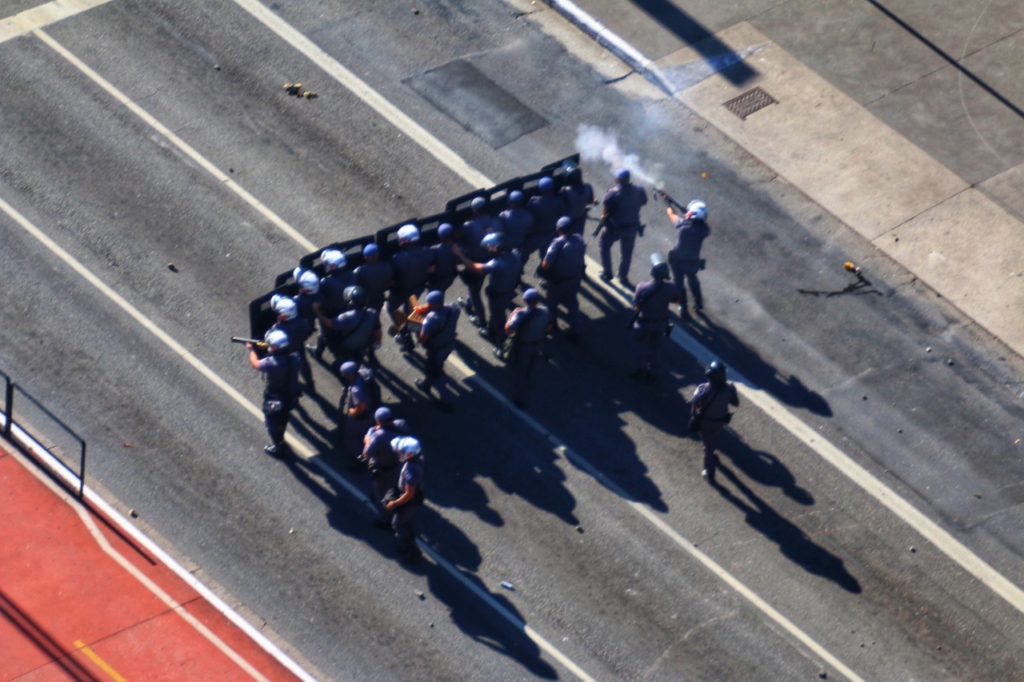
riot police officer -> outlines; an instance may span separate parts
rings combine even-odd
[[[367,297],[368,307],[380,312],[384,309],[387,293],[394,281],[394,268],[390,261],[384,261],[380,260],[379,248],[373,243],[365,245],[362,252],[363,262],[355,271],[355,284],[362,287]]]
[[[353,361],[347,361],[341,365],[340,372],[342,388],[339,404],[338,449],[351,468],[362,468],[359,460],[363,447],[363,438],[374,422],[373,418],[376,407],[372,387],[360,372],[360,365]]]
[[[513,374],[513,403],[520,409],[525,409],[525,398],[527,385],[537,360],[543,353],[545,340],[551,325],[549,311],[540,304],[542,296],[535,289],[531,288],[524,292],[523,299],[526,305],[513,311],[505,326],[505,333],[515,335],[511,341],[511,353],[509,360]]]
[[[649,383],[655,383],[656,379],[653,371],[662,345],[669,330],[669,305],[679,301],[679,291],[677,286],[669,280],[669,268],[659,254],[654,254],[651,259],[652,263],[651,273],[652,279],[637,286],[633,296],[634,316],[631,328],[631,342],[634,370],[631,377],[637,380],[645,380]]]
[[[501,212],[498,217],[501,223],[501,231],[505,234],[506,243],[509,249],[519,251],[521,255],[525,241],[534,224],[534,218],[532,213],[523,207],[524,197],[522,191],[514,190],[508,196],[508,208]]]
[[[585,254],[586,246],[579,234],[572,233],[573,225],[571,217],[563,216],[556,224],[557,237],[551,244],[543,258],[540,271],[547,291],[547,305],[552,317],[552,325],[557,327],[560,306],[565,305],[568,325],[567,338],[574,343],[578,343],[580,339],[579,328],[579,311],[578,298],[585,266]]]
[[[413,304],[410,299],[417,298],[422,294],[433,265],[434,254],[421,243],[419,229],[413,225],[405,225],[398,230],[398,238],[399,250],[391,259],[395,274],[388,301],[388,310],[396,324],[401,327],[405,317],[413,312]],[[413,349],[414,343],[408,330],[402,328],[395,337],[404,350],[409,351]],[[395,315],[400,309],[404,315]]]
[[[588,183],[583,182],[581,169],[574,164],[567,164],[565,185],[561,188],[560,193],[565,203],[567,215],[571,221],[568,234],[583,235],[589,207],[595,203],[595,197],[593,187]]]
[[[501,223],[484,212],[487,201],[482,197],[475,197],[471,204],[473,212],[470,219],[463,224],[460,234],[460,249],[464,256],[474,263],[485,263],[491,258],[489,250],[483,243],[484,237],[501,231]],[[468,298],[462,298],[458,301],[465,309],[471,322],[479,328],[486,328],[486,319],[481,292],[485,276],[472,268],[466,268],[461,272],[461,277],[468,287]]]
[[[389,407],[379,407],[374,414],[375,425],[368,430],[364,437],[364,445],[361,457],[368,467],[371,475],[372,485],[371,497],[380,515],[374,522],[375,526],[385,529],[389,528],[388,515],[384,508],[385,498],[398,482],[399,464],[397,455],[391,447],[391,441],[396,437],[409,434],[404,420],[395,419]]]
[[[433,263],[434,269],[428,279],[428,286],[431,291],[439,291],[443,294],[450,288],[458,274],[459,257],[454,253],[455,237],[453,225],[444,222],[438,228],[437,232],[438,242],[430,247],[433,255]]]
[[[489,275],[488,285],[485,290],[488,302],[489,322],[486,326],[486,331],[482,330],[480,334],[498,346],[504,341],[504,330],[505,314],[512,304],[519,281],[522,265],[518,254],[508,249],[503,234],[497,231],[484,237],[482,244],[491,253],[491,259],[484,263],[476,263],[467,258],[459,249],[455,253],[460,257],[466,270],[480,277]]]
[[[415,381],[415,385],[430,396],[431,388],[437,388],[438,398],[431,400],[433,406],[448,413],[453,409],[452,398],[447,386],[447,378],[444,367],[446,359],[454,349],[458,319],[461,309],[455,304],[444,305],[444,293],[435,290],[428,293],[426,299],[429,309],[419,333],[419,341],[426,350],[425,377]]]
[[[324,314],[328,317],[335,317],[346,309],[346,302],[344,298],[344,290],[355,283],[353,273],[346,268],[347,261],[345,256],[341,251],[334,249],[326,249],[321,255],[326,274],[320,279],[319,292],[322,297],[322,307]],[[327,344],[328,330],[321,327],[314,351],[314,356],[320,359]]]
[[[247,343],[250,363],[254,369],[264,374],[266,380],[263,398],[263,410],[266,428],[272,443],[264,447],[264,451],[271,456],[284,456],[289,449],[284,439],[290,412],[295,406],[299,390],[298,380],[300,360],[298,354],[289,349],[288,335],[282,330],[269,330],[265,336],[268,355],[261,359],[252,343]]]
[[[739,399],[735,385],[726,380],[726,366],[716,360],[710,363],[705,371],[708,381],[698,386],[691,401],[691,430],[696,429],[702,440],[704,455],[702,477],[710,484],[715,485],[715,474],[718,462],[715,452],[720,432],[731,419],[732,414],[729,410],[730,405],[738,407]]]
[[[381,339],[381,330],[378,311],[368,308],[365,292],[358,285],[346,288],[345,297],[350,309],[333,318],[326,317],[318,306],[317,313],[321,324],[329,330],[328,339],[328,346],[335,358],[331,366],[336,374],[344,362],[352,360],[360,363],[372,347],[379,347]]]
[[[298,307],[293,298],[275,295],[272,299],[272,307],[277,313],[277,320],[271,328],[283,331],[288,335],[289,342],[288,347],[299,354],[300,360],[300,373],[304,382],[304,391],[310,394],[315,394],[316,390],[310,364],[306,353],[305,342],[313,332],[313,327],[310,321],[298,315]]]
[[[703,201],[695,200],[689,203],[685,215],[681,216],[675,213],[670,203],[667,209],[668,217],[677,231],[677,239],[675,247],[669,252],[669,261],[674,279],[680,290],[680,314],[683,319],[690,319],[687,302],[687,296],[683,282],[684,277],[694,299],[694,310],[699,313],[703,308],[703,298],[698,273],[703,267],[704,262],[700,256],[702,244],[710,232],[707,222],[707,206]]]
[[[425,466],[420,443],[416,438],[409,436],[395,438],[391,442],[391,447],[397,454],[401,467],[396,488],[398,497],[385,503],[385,511],[391,515],[391,525],[397,541],[396,551],[403,562],[413,562],[422,554],[415,542],[414,520],[424,503],[424,482]]]
[[[628,288],[632,287],[628,277],[635,240],[640,228],[640,213],[642,206],[646,205],[648,200],[646,191],[641,187],[631,184],[631,175],[629,169],[621,168],[615,174],[616,184],[607,190],[603,198],[603,208],[602,219],[604,224],[599,237],[599,246],[602,264],[601,279],[608,281],[612,280],[611,249],[615,242],[620,242],[621,258],[618,270],[619,283]]]
[[[539,193],[529,200],[527,207],[533,216],[534,222],[526,240],[522,253],[522,260],[524,268],[535,251],[542,258],[555,235],[555,229],[558,219],[567,213],[564,198],[555,192],[555,183],[551,177],[542,177],[538,184]]]

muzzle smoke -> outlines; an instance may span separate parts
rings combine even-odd
[[[629,169],[632,177],[632,181],[646,184],[659,189],[664,185],[661,180],[657,179],[658,167],[647,170],[642,166],[638,155],[634,153],[625,154],[618,145],[617,134],[592,125],[580,124],[575,144],[583,162],[602,161],[607,164],[612,173],[623,167]]]

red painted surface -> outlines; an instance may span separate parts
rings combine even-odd
[[[111,676],[76,647],[75,641],[83,642],[125,680],[243,680],[252,679],[237,663],[157,596],[146,585],[102,549],[72,505],[48,487],[14,457],[0,449],[0,681],[111,680]],[[90,510],[90,515],[112,548],[197,619],[243,659],[270,680],[295,680],[293,675],[167,567],[120,535],[102,518]]]

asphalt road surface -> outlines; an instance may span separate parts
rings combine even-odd
[[[499,1],[398,3],[364,1],[268,4],[295,34],[271,30],[239,2],[185,3],[116,0],[0,45],[0,277],[0,364],[88,441],[90,483],[139,516],[138,522],[316,675],[324,679],[820,679],[965,680],[1024,678],[1022,605],[963,568],[963,555],[933,544],[773,415],[745,400],[724,439],[720,490],[700,480],[700,444],[685,433],[687,399],[703,374],[700,364],[677,344],[667,344],[657,387],[640,386],[627,379],[627,301],[611,287],[584,286],[585,344],[578,350],[557,334],[523,417],[504,397],[511,381],[466,319],[450,374],[458,380],[455,414],[436,413],[412,384],[422,360],[388,343],[382,353],[384,395],[426,445],[429,507],[419,525],[430,556],[411,568],[395,561],[392,537],[370,527],[364,475],[346,472],[330,450],[338,387],[318,366],[319,399],[305,398],[291,425],[310,456],[283,462],[262,455],[266,432],[244,402],[259,404],[261,383],[230,336],[248,332],[247,304],[310,249],[442,209],[446,200],[473,189],[462,167],[498,182],[572,153],[580,124],[611,129],[680,199],[700,195],[710,206],[705,318],[682,329],[1013,584],[1022,585],[1020,362],[830,216],[685,109],[632,78],[612,84],[519,12]],[[417,131],[373,109],[321,66],[333,59],[453,152],[441,159]],[[661,207],[652,203],[634,260],[633,281],[645,278],[649,253],[666,250],[673,239]],[[833,297],[851,282],[843,261],[859,263],[872,286]],[[442,68],[471,80],[473,96],[447,90]],[[584,170],[599,192],[611,182],[609,167],[595,162]],[[302,101],[283,92],[285,82],[301,82],[320,97]],[[299,35],[324,52],[320,66],[296,49]],[[0,3],[6,16],[29,4]]]

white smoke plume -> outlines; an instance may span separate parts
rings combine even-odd
[[[593,125],[581,124],[578,129],[575,145],[581,156],[581,160],[586,162],[601,161],[607,163],[612,173],[622,167],[629,168],[633,182],[641,182],[658,189],[662,188],[663,182],[656,177],[660,172],[661,164],[656,165],[646,170],[641,166],[639,156],[634,153],[626,154],[620,149],[616,133]]]

